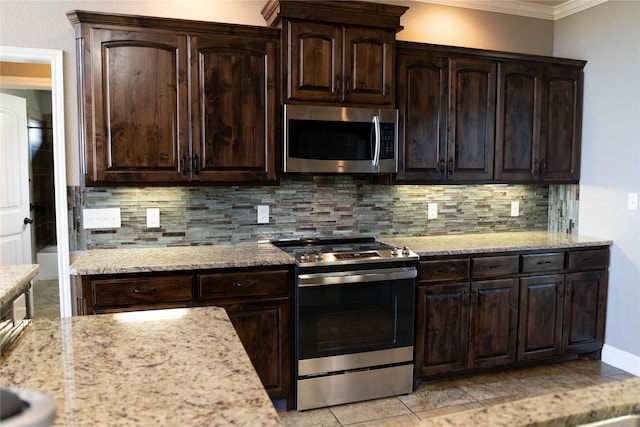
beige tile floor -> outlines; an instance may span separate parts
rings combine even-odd
[[[59,317],[60,315],[59,295],[58,280],[42,280],[34,283],[33,287],[34,301],[34,318],[44,318]]]
[[[480,408],[548,393],[566,391],[612,381],[617,381],[633,377],[633,375],[599,361],[579,360],[572,360],[553,364],[503,371],[457,379],[435,381],[421,384],[414,393],[407,395],[300,412],[294,411],[278,411],[282,423],[286,426],[338,427],[342,426],[359,427],[374,427],[378,425],[396,425],[401,427],[415,425],[421,420],[426,420],[432,417],[476,408]],[[59,305],[58,284],[56,280],[35,282],[34,287],[34,305],[35,317],[59,317]]]
[[[606,382],[623,380],[634,376],[600,361],[580,360],[572,360],[553,364],[489,373],[465,378],[435,381],[421,384],[415,392],[407,395],[300,412],[294,411],[278,411],[282,423],[286,426],[336,426],[373,427],[377,425],[413,426],[432,417],[465,410],[485,407],[548,393],[572,390]]]

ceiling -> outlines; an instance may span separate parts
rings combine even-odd
[[[573,14],[605,2],[606,0],[417,0],[423,2],[495,12],[511,14],[550,20],[556,20]]]

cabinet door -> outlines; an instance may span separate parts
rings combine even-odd
[[[289,300],[284,298],[280,299],[241,303],[223,303],[218,305],[225,308],[234,327],[256,371],[269,395],[272,399],[290,397],[293,366],[290,325],[292,321],[290,317],[291,310]]]
[[[448,373],[465,369],[467,365],[469,316],[469,284],[464,282],[459,284],[432,285],[420,286],[417,293],[416,360],[416,376],[427,376]]]
[[[472,282],[471,293],[468,364],[470,368],[485,368],[515,362],[518,307],[518,278]]]
[[[565,351],[579,353],[601,350],[604,340],[607,287],[607,272],[603,271],[578,272],[568,274],[566,278],[566,290],[565,295],[563,344]]]
[[[529,181],[537,179],[542,159],[539,151],[542,101],[542,67],[536,64],[516,62],[506,62],[500,65],[496,126],[496,155],[495,176],[496,180],[513,181]]]
[[[446,165],[448,179],[456,181],[481,181],[493,179],[495,131],[496,75],[497,65],[495,61],[481,59],[457,58],[452,61],[450,71],[450,96],[448,145]]]
[[[394,73],[395,63],[395,31],[391,30],[354,27],[344,27],[343,59],[342,100],[346,102],[394,105],[393,90],[395,79]]]
[[[289,73],[286,79],[286,99],[292,99],[320,101],[338,101],[342,83],[342,30],[341,26],[313,22],[295,21],[287,21],[290,46],[287,46],[287,66]]]
[[[440,181],[445,179],[447,125],[448,67],[448,58],[424,53],[399,52],[398,59],[397,102],[400,117],[399,132],[399,169],[396,177],[397,181],[421,182]]]
[[[182,173],[188,155],[189,133],[187,95],[187,47],[186,36],[168,32],[144,30],[112,30],[91,28],[85,39],[87,50],[82,51],[84,66],[79,77],[83,83],[83,120],[85,145],[86,181],[87,185],[110,183],[126,183],[179,182],[189,178]]]
[[[543,113],[541,143],[541,162],[540,167],[541,179],[547,182],[578,182],[580,174],[580,158],[582,115],[582,88],[583,74],[580,68],[549,65],[546,69],[545,88],[545,101],[543,107]]]
[[[551,275],[522,278],[520,282],[520,299],[518,345],[518,361],[532,360],[556,355],[560,353],[562,345],[562,320],[564,288],[564,274]]]
[[[277,99],[278,41],[274,39],[265,39],[233,35],[191,36],[192,127],[193,149],[192,166],[192,181],[212,182],[276,181]]]

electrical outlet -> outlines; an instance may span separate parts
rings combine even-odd
[[[147,208],[147,228],[159,228],[160,226],[160,215],[159,208]]]
[[[428,203],[428,219],[437,219],[438,213],[438,204],[436,203]]]
[[[519,203],[518,201],[514,201],[512,202],[511,203],[511,210],[510,214],[512,217],[516,217],[519,216]]]
[[[634,210],[632,211],[638,210],[638,193],[628,193],[628,207],[627,205],[628,210]]]
[[[257,223],[262,224],[268,224],[269,222],[269,206],[267,205],[258,205],[257,208]]]
[[[121,228],[121,223],[120,208],[105,208],[101,209],[83,209],[83,225],[84,229],[102,229]]]

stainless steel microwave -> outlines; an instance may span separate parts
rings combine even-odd
[[[398,111],[394,109],[296,105],[286,104],[283,111],[284,119],[283,133],[284,145],[283,172],[316,173],[335,173],[374,174],[397,173],[398,131]]]

